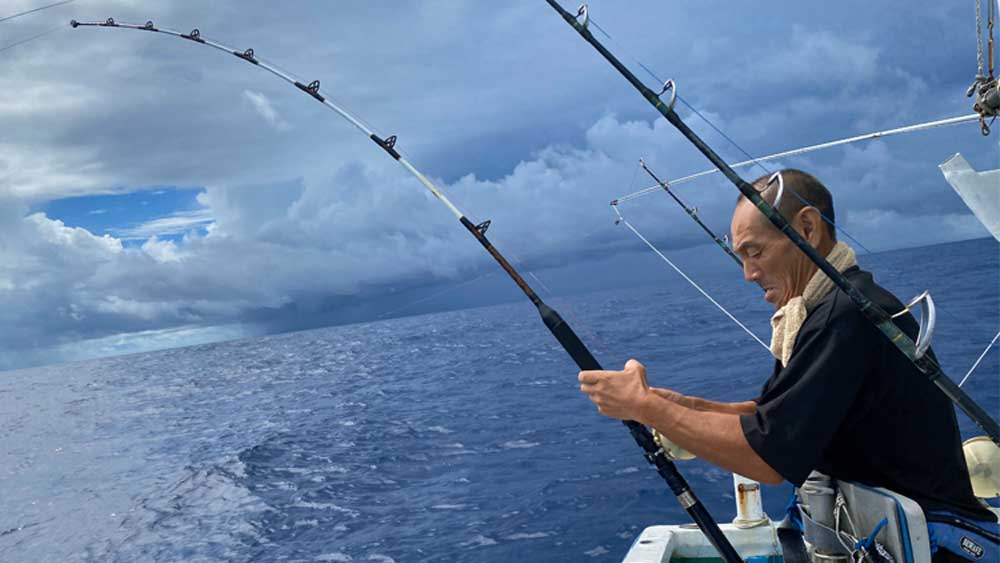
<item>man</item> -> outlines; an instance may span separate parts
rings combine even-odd
[[[739,198],[730,226],[734,248],[744,262],[744,278],[761,286],[765,300],[774,305],[772,351],[777,359],[774,371],[757,399],[740,403],[718,403],[648,386],[643,365],[631,359],[622,371],[581,371],[581,388],[607,417],[635,420],[653,428],[680,447],[713,464],[770,485],[788,481],[799,487],[813,469],[837,478],[888,488],[916,501],[927,511],[947,511],[975,520],[996,521],[972,494],[955,412],[949,400],[867,320],[850,299],[744,197]],[[889,313],[899,312],[904,306],[857,266],[852,249],[836,239],[832,196],[816,178],[795,169],[781,172],[785,188],[777,209],[793,228],[866,296]],[[779,189],[765,177],[754,182],[766,201],[773,203]],[[895,320],[912,339],[916,337],[918,325],[909,314]]]

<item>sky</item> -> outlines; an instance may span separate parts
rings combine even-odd
[[[609,200],[651,184],[636,165],[640,156],[665,179],[705,170],[707,162],[541,0],[392,2],[378,0],[300,1],[293,4],[255,1],[80,0],[0,23],[0,47],[61,26],[58,30],[0,53],[0,370],[386,317],[469,280],[495,279],[496,266],[447,210],[401,167],[334,113],[273,76],[233,57],[169,36],[118,29],[68,28],[68,19],[145,23],[186,32],[197,26],[205,37],[245,49],[305,82],[320,79],[324,93],[385,136],[397,135],[399,149],[474,221],[491,220],[490,239],[522,267],[543,272],[590,263],[585,288],[625,286],[628,257],[650,251],[613,221]],[[822,4],[781,1],[759,3],[598,0],[590,3],[591,18],[612,38],[597,35],[651,87],[659,86],[638,64],[676,82],[683,99],[738,144],[736,148],[689,109],[681,106],[681,117],[730,162],[863,133],[972,113],[965,92],[977,72],[973,5],[924,1],[899,6],[855,0]],[[981,136],[975,123],[860,143],[768,164],[769,171],[790,166],[810,171],[833,190],[840,227],[867,248],[876,251],[989,236],[940,175],[937,166],[958,151],[979,171],[1000,167],[1000,135]],[[628,219],[667,252],[713,253],[700,230],[664,197],[649,197],[621,205]],[[716,175],[676,189],[719,232],[726,232],[736,192]],[[36,0],[5,0],[0,17],[47,4]],[[471,305],[495,298],[482,293],[439,306]]]

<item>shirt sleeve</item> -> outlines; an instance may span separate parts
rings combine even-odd
[[[849,410],[862,384],[878,338],[877,329],[855,310],[837,312],[821,308],[812,313],[821,317],[807,319],[796,341],[795,348],[788,364],[758,398],[756,413],[740,415],[741,426],[748,443],[765,462],[795,486],[801,486],[809,474],[818,464]]]

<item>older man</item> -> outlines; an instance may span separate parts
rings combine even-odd
[[[898,351],[791,241],[781,233],[745,198],[739,199],[731,223],[732,244],[744,262],[744,277],[764,290],[764,299],[776,306],[771,347],[776,359],[774,371],[756,400],[737,403],[718,403],[648,386],[643,365],[631,359],[622,371],[581,371],[581,391],[588,394],[603,415],[635,420],[654,428],[675,444],[718,466],[770,485],[786,480],[800,487],[811,471],[891,489],[914,499],[926,510],[945,510],[977,520],[996,520],[974,497],[967,476],[955,412],[949,400]],[[900,311],[904,306],[856,265],[852,249],[836,239],[832,196],[816,178],[797,170],[786,170],[781,173],[785,192],[777,208],[794,229],[866,296],[889,313]],[[754,183],[770,204],[777,197],[777,186],[763,178]],[[913,339],[919,327],[911,315],[896,320]]]

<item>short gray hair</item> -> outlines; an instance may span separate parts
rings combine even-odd
[[[797,169],[784,169],[778,172],[781,176],[785,190],[777,211],[788,221],[802,209],[808,206],[816,209],[822,216],[828,232],[832,239],[836,241],[835,213],[832,196],[830,192],[820,181],[810,174]],[[765,201],[772,205],[777,194],[777,182],[772,183],[769,188],[766,183],[774,174],[766,174],[756,179],[752,184],[758,190]],[[750,201],[741,194],[736,204]]]

